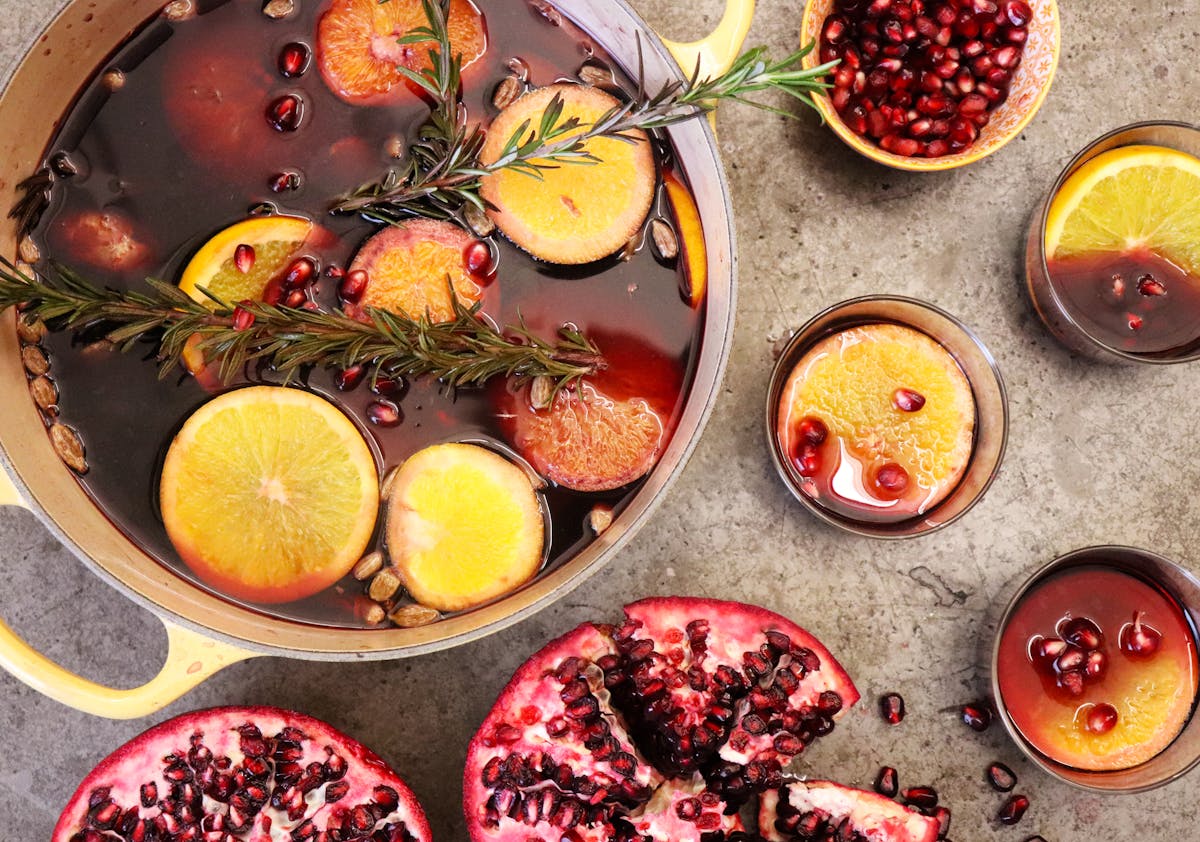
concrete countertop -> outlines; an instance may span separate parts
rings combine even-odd
[[[514,668],[545,641],[586,619],[616,619],[623,603],[651,594],[690,594],[746,600],[783,612],[813,632],[843,661],[865,698],[832,734],[800,758],[797,770],[868,787],[881,764],[899,767],[902,784],[931,783],[953,811],[953,839],[1018,841],[1038,832],[1051,842],[1194,839],[1200,773],[1138,797],[1098,797],[1055,782],[1026,762],[997,725],[979,736],[957,721],[956,707],[984,694],[993,615],[1019,577],[1058,554],[1095,543],[1126,543],[1161,552],[1200,572],[1196,524],[1200,522],[1200,461],[1193,445],[1200,401],[1200,369],[1190,365],[1156,369],[1110,368],[1073,359],[1044,332],[1025,298],[1018,260],[1027,215],[1072,153],[1109,128],[1144,119],[1193,119],[1200,106],[1200,65],[1193,60],[1200,0],[1133,0],[1119,4],[1070,3],[1063,8],[1063,55],[1054,89],[1026,133],[998,153],[965,169],[932,175],[894,173],[858,157],[808,113],[795,122],[734,105],[720,114],[720,138],[740,234],[741,271],[736,336],[722,395],[694,457],[651,521],[607,568],[553,607],[495,636],[446,653],[385,663],[331,664],[266,658],[229,667],[153,719],[214,704],[265,703],[298,708],[343,728],[391,760],[422,798],[439,840],[463,840],[459,779],[468,739]],[[882,291],[929,299],[974,326],[998,359],[1009,388],[1012,422],[1008,453],[1000,477],[980,505],[948,530],[919,539],[891,544],[848,536],[820,524],[801,510],[774,475],[759,426],[774,341],[820,309],[845,298]],[[159,622],[117,596],[56,543],[31,514],[8,508],[0,513],[3,618],[49,656],[93,679],[128,687],[154,676],[166,650]],[[0,674],[0,840],[45,840],[66,799],[93,764],[152,721],[107,722],[74,712]],[[5,77],[58,7],[61,0],[0,0],[0,77]],[[719,16],[720,0],[633,0],[657,30],[677,40],[702,35]],[[749,39],[781,54],[795,46],[801,2],[762,1]],[[1003,798],[985,785],[982,770],[994,759],[1013,767],[1033,806],[1016,828],[1001,828],[992,820]],[[887,690],[903,693],[910,713],[896,729],[882,725],[874,699]]]

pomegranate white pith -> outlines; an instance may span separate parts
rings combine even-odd
[[[717,842],[745,838],[735,812],[753,794],[783,783],[782,766],[825,732],[860,697],[846,673],[815,638],[778,614],[738,603],[686,598],[655,598],[628,605],[623,626],[585,624],[541,649],[518,670],[471,742],[464,778],[464,807],[472,842],[638,842],[669,839],[673,842]]]
[[[938,838],[939,822],[881,795],[825,781],[792,782],[779,790],[764,793],[760,801],[759,821],[760,831],[768,842],[793,842],[800,840],[851,842],[934,842]]]
[[[425,816],[409,787],[377,755],[320,720],[290,711],[266,707],[226,707],[185,714],[154,727],[117,749],[89,774],[65,808],[54,831],[52,842],[255,842],[426,842],[432,837]]]

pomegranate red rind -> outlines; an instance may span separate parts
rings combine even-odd
[[[863,842],[935,842],[939,829],[938,819],[924,815],[876,793],[849,788],[830,781],[793,782],[781,789],[764,793],[760,800],[759,822],[760,831],[768,842],[790,842],[794,840],[823,839],[825,830],[839,827],[848,820],[848,828],[841,829],[837,838]],[[807,825],[817,829],[815,833],[798,832]]]
[[[87,776],[65,808],[55,828],[51,842],[106,842],[110,839],[204,839],[239,840],[357,838],[395,842],[428,842],[432,835],[423,812],[408,786],[373,752],[320,720],[298,713],[270,707],[224,707],[188,713],[152,727],[111,754]]]
[[[684,598],[655,598],[628,605],[622,627],[586,624],[546,646],[519,668],[471,742],[464,778],[464,809],[473,842],[559,842],[565,835],[574,840],[670,839],[685,842],[731,838],[742,829],[732,814],[751,794],[782,783],[782,765],[825,732],[859,696],[846,674],[822,645],[800,627],[769,611],[732,602]]]

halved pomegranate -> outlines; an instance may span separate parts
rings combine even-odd
[[[55,828],[51,842],[186,842],[243,840],[293,842],[356,840],[363,842],[429,842],[429,825],[411,790],[379,756],[320,720],[299,713],[268,707],[222,707],[185,714],[151,728],[112,753],[88,775],[65,808]]]
[[[767,842],[792,842],[796,840],[835,840],[839,842],[935,842],[939,832],[938,818],[923,815],[890,799],[872,792],[850,788],[832,782],[811,780],[789,783],[786,787],[764,793],[760,800],[759,820],[760,830]]]
[[[623,625],[585,624],[543,648],[520,668],[501,695],[470,744],[464,780],[464,807],[472,842],[640,842],[645,839],[716,842],[746,838],[735,812],[753,793],[782,785],[782,766],[823,733],[860,697],[849,677],[820,642],[789,620],[767,610],[737,603],[693,598],[651,598],[627,606]]]

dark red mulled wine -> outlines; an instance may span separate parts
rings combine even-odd
[[[59,167],[48,208],[30,234],[44,258],[72,266],[93,281],[119,289],[142,289],[147,276],[175,281],[193,253],[215,233],[254,212],[271,211],[311,218],[329,234],[307,251],[317,273],[302,297],[327,310],[354,296],[356,277],[346,271],[358,246],[380,226],[357,216],[328,214],[332,200],[383,176],[429,115],[429,105],[414,95],[384,104],[352,105],[333,93],[317,71],[316,27],[329,2],[298,3],[296,14],[276,21],[263,14],[260,0],[199,2],[199,15],[179,22],[157,15],[124,43],[84,88],[45,152],[46,165],[69,160],[73,174]],[[613,359],[653,358],[656,381],[647,387],[669,435],[691,380],[704,312],[680,295],[688,286],[680,261],[661,259],[646,245],[581,267],[538,262],[497,234],[489,238],[488,271],[496,280],[483,291],[484,314],[498,325],[525,323],[531,331],[549,338],[566,322],[595,338]],[[160,381],[152,347],[121,354],[86,334],[53,333],[46,339],[63,422],[80,431],[90,470],[80,480],[95,502],[118,527],[175,573],[195,581],[172,548],[158,514],[156,484],[166,448],[182,421],[211,396],[199,380],[183,375]],[[512,454],[492,389],[448,389],[426,378],[386,384],[373,392],[366,378],[330,368],[307,371],[301,384],[336,402],[357,424],[376,452],[381,476],[427,444],[475,440]],[[464,103],[475,120],[494,118],[493,91],[515,64],[535,86],[573,78],[586,59],[609,60],[597,43],[542,3],[476,0],[486,23],[487,49],[464,75]],[[597,505],[618,513],[642,485],[636,481],[617,489],[586,493],[552,485],[541,493],[548,513],[546,570],[575,555],[596,537],[588,516]],[[88,264],[81,252],[96,244],[78,231],[77,219],[110,212],[129,222],[140,249],[106,268]],[[270,608],[282,616],[318,624],[357,626],[354,602],[363,585],[347,577],[339,586],[301,602]],[[658,171],[684,177],[664,136],[653,143]],[[251,367],[235,384],[281,382],[271,369]],[[200,78],[222,93],[217,102],[184,95]],[[671,216],[670,204],[659,194],[653,212]],[[467,256],[482,270],[483,255]]]

